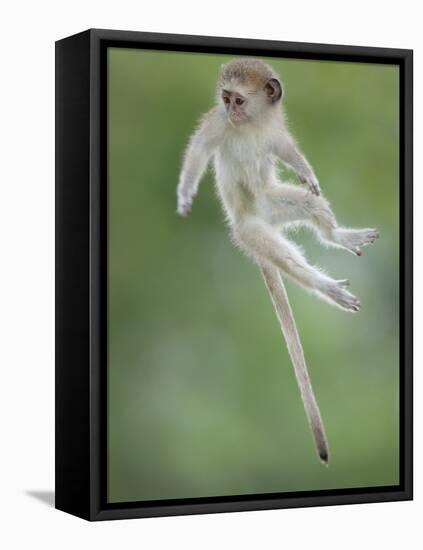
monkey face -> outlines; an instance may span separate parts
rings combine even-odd
[[[223,88],[222,93],[222,101],[227,113],[228,119],[232,126],[236,127],[243,123],[247,121],[249,117],[248,112],[248,100],[245,96],[240,93],[236,91],[231,91]]]
[[[248,122],[253,123],[260,120],[262,116],[274,112],[274,107],[278,105],[282,97],[282,86],[279,79],[270,66],[260,60],[249,58],[239,58],[221,66],[217,86],[219,103],[221,101],[231,125],[235,127]]]

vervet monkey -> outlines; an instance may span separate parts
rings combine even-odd
[[[327,245],[344,249],[360,257],[362,247],[373,242],[378,236],[376,229],[348,229],[339,226],[327,200],[321,194],[319,182],[311,166],[301,152],[287,128],[285,115],[281,107],[283,92],[281,81],[271,67],[260,60],[248,58],[234,60],[222,66],[218,80],[216,106],[204,116],[187,147],[177,189],[177,213],[184,217],[189,214],[202,177],[210,160],[213,160],[218,193],[224,209],[234,242],[255,261],[260,268],[275,307],[293,364],[297,381],[318,453],[323,463],[328,464],[329,454],[325,430],[309,377],[300,340],[280,272],[327,301],[347,311],[358,312],[361,303],[347,288],[348,280],[335,280],[307,262],[299,248],[288,239],[284,231],[291,224],[304,224],[314,229],[318,238]],[[278,158],[294,170],[303,186],[283,183],[279,180],[276,164]]]

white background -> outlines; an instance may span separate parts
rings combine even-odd
[[[0,111],[1,158],[0,165],[0,241],[1,245],[0,296],[1,343],[0,348],[0,543],[3,548],[113,548],[120,547],[217,549],[302,547],[309,544],[318,549],[417,548],[422,542],[422,405],[418,395],[422,388],[421,347],[416,341],[415,365],[415,471],[415,501],[411,502],[124,521],[91,524],[57,511],[44,501],[52,501],[54,461],[54,70],[54,40],[92,27],[315,42],[415,48],[415,205],[422,204],[421,174],[423,86],[422,79],[422,30],[417,1],[327,1],[242,0],[131,2],[126,0],[14,1],[3,5],[1,18]],[[422,278],[420,248],[423,226],[419,215],[415,227],[416,257],[416,282]],[[416,306],[416,340],[420,337],[421,315]],[[422,293],[417,283],[415,293],[417,306],[422,305]]]

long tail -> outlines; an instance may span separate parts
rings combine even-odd
[[[317,451],[322,462],[327,465],[329,458],[328,444],[323,423],[318,405],[314,395],[304,356],[303,350],[291,308],[283,281],[279,273],[278,269],[268,264],[260,266],[267,287],[271,296],[282,330],[294,368],[296,378],[300,391],[310,427],[314,438]]]

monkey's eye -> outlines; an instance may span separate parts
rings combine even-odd
[[[244,104],[245,100],[244,100],[240,98],[236,98],[235,102],[237,105],[241,105]]]
[[[225,104],[229,104],[230,102],[230,101],[229,97],[225,96],[223,96],[223,101]]]

